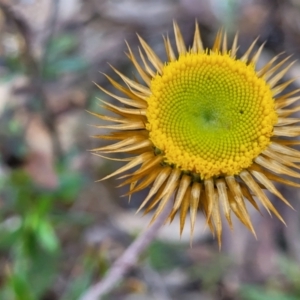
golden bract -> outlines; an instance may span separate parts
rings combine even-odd
[[[286,141],[286,137],[297,137],[300,132],[300,127],[295,125],[300,119],[289,116],[298,111],[300,107],[286,108],[299,100],[298,90],[284,94],[284,90],[293,80],[278,84],[292,64],[282,68],[288,58],[276,64],[277,56],[259,70],[255,68],[263,46],[251,55],[256,42],[255,40],[241,58],[236,59],[237,35],[228,50],[226,36],[219,32],[211,49],[204,50],[197,23],[192,47],[188,50],[185,45],[179,27],[174,22],[174,30],[178,55],[174,51],[168,38],[164,40],[168,61],[163,63],[145,41],[139,37],[142,48],[139,52],[142,64],[139,63],[129,47],[129,57],[143,81],[142,83],[127,77],[114,69],[124,82],[124,86],[107,76],[108,80],[115,88],[123,93],[123,97],[114,94],[100,87],[100,89],[119,102],[119,106],[103,101],[105,109],[115,113],[116,117],[92,113],[103,120],[112,124],[96,126],[109,130],[109,134],[96,136],[99,138],[117,142],[95,149],[96,153],[128,153],[130,157],[118,160],[127,161],[125,165],[103,179],[126,172],[138,166],[137,170],[120,177],[124,180],[120,186],[129,184],[129,195],[140,190],[150,187],[149,193],[140,206],[140,209],[146,207],[145,213],[156,208],[152,221],[156,219],[169,201],[173,201],[173,208],[168,218],[171,222],[178,211],[180,215],[180,231],[182,232],[188,211],[190,215],[191,233],[192,237],[198,209],[202,210],[205,215],[211,231],[216,234],[220,245],[222,229],[221,210],[232,227],[231,213],[235,214],[247,228],[255,234],[245,203],[245,199],[259,210],[256,200],[261,203],[269,213],[272,212],[284,223],[280,215],[263,191],[268,190],[289,205],[289,204],[272,183],[274,181],[296,187],[300,185],[282,176],[300,178],[299,172],[300,152],[292,147],[300,143],[295,140]]]

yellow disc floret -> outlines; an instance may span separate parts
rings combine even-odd
[[[234,175],[249,167],[253,161],[269,144],[277,119],[272,92],[270,87],[263,78],[259,78],[253,65],[234,59],[226,54],[202,52],[204,53],[189,53],[181,56],[175,61],[168,63],[163,69],[162,75],[157,75],[152,79],[150,89],[153,94],[147,99],[148,105],[146,114],[148,120],[147,129],[149,130],[150,138],[154,145],[163,152],[166,163],[173,164],[182,169],[197,173],[204,179],[222,175]]]

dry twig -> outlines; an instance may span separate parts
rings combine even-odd
[[[172,201],[169,201],[168,205],[162,213],[157,218],[150,227],[145,230],[126,250],[115,262],[104,278],[93,286],[88,289],[80,299],[81,300],[94,300],[101,299],[101,297],[110,292],[114,287],[124,276],[136,263],[140,255],[143,251],[150,243],[155,237],[158,231],[165,221],[170,212],[172,205]]]

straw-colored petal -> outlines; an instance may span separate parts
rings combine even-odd
[[[204,50],[201,38],[199,27],[198,23],[196,22],[195,26],[195,30],[193,42],[192,51],[195,53],[204,51]]]
[[[280,118],[279,116],[276,126],[283,126],[295,124],[300,122],[300,118]]]
[[[134,151],[143,149],[147,150],[151,150],[151,142],[147,141],[149,140],[144,140],[132,145],[131,145],[121,148],[113,150],[102,150],[103,153],[127,153],[134,152]]]
[[[167,35],[167,38],[164,38],[164,40],[167,56],[169,61],[175,61],[176,59],[176,55],[175,57],[174,51],[171,45],[169,37]]]
[[[237,44],[238,42],[238,33],[236,33],[234,37],[233,43],[230,51],[230,54],[232,58],[235,58],[238,48]]]
[[[104,75],[115,88],[126,95],[128,97],[133,100],[130,105],[138,108],[145,108],[147,107],[146,102],[142,100],[143,99],[137,96],[128,89],[129,88],[124,87],[114,80],[109,76],[105,74]],[[139,106],[136,106],[137,105]]]
[[[223,30],[219,30],[216,36],[214,43],[212,47],[212,51],[215,52],[219,51],[221,47],[222,40]]]
[[[160,170],[158,169],[154,170],[152,170],[149,174],[143,181],[138,184],[138,182],[136,181],[133,182],[135,183],[134,187],[130,186],[130,191],[123,196],[131,195],[134,193],[135,193],[144,189],[152,184],[156,178],[156,177],[159,173]],[[130,181],[126,184],[130,184],[131,183]],[[124,185],[123,183],[122,186]]]
[[[177,23],[175,22],[173,22],[174,31],[176,44],[177,48],[179,54],[185,54],[187,51],[184,40],[183,38],[180,30]]]
[[[126,146],[134,144],[142,141],[143,142],[145,141],[142,137],[134,136],[120,141],[119,142],[98,148],[93,149],[93,151],[105,151],[121,149]]]
[[[300,100],[300,96],[297,97],[285,98],[281,100],[281,99],[275,102],[276,108],[278,109],[282,108],[286,108],[286,107],[291,105]]]
[[[157,157],[154,157],[149,161],[145,163],[136,171],[132,174],[130,175],[133,176],[138,175],[147,174],[147,171],[153,167],[158,166],[159,166],[162,161],[163,161],[163,157],[159,156],[155,156]]]
[[[297,79],[295,78],[293,78],[281,84],[277,85],[272,88],[273,96],[276,96],[281,93]]]
[[[279,136],[294,137],[299,136],[300,134],[300,126],[293,126],[289,127],[285,126],[287,127],[274,127],[274,134]]]
[[[289,203],[276,188],[274,185],[264,174],[253,170],[251,173],[258,181],[259,182],[263,185],[264,185],[266,189],[275,195],[284,202],[284,203],[292,208],[293,208]]]
[[[107,160],[116,161],[123,161],[121,162],[131,161],[134,157],[118,158],[114,158],[102,155],[98,153],[92,153],[92,155],[107,159]]]
[[[104,129],[119,130],[126,130],[143,129],[144,127],[144,123],[141,121],[137,121],[126,124],[110,125],[100,125],[94,126],[100,129]]]
[[[244,198],[246,198],[255,209],[259,212],[260,212],[260,210],[255,200],[246,185],[242,183],[240,183],[240,185]]]
[[[181,205],[187,190],[192,181],[191,177],[187,175],[183,175],[183,176],[180,181],[179,187],[177,191],[173,207],[169,217],[170,221],[172,221],[176,213],[180,207]]]
[[[278,59],[280,55],[278,55],[274,57],[268,62],[259,70],[257,72],[258,77],[263,77],[274,64],[277,59],[278,61]]]
[[[292,162],[294,161],[296,161],[299,159],[293,159],[293,157],[290,157],[280,154],[274,152],[270,149],[266,149],[262,154],[267,157],[280,163],[286,166],[298,169],[300,169],[300,166],[299,166]]]
[[[154,196],[151,200],[147,205],[147,206],[144,211],[143,215],[147,214],[157,206],[157,205],[163,198],[166,194],[166,189],[165,189],[167,182],[166,180],[158,190]]]
[[[226,218],[231,229],[232,229],[231,213],[230,215],[230,213],[231,211],[229,203],[227,191],[227,187],[225,182],[224,179],[218,179],[216,182],[216,184],[218,192],[219,200],[224,212],[224,214]]]
[[[164,64],[162,62],[159,58],[146,42],[138,35],[138,40],[139,38],[140,43],[144,50],[147,56],[147,57],[151,63],[156,69],[158,72],[159,73],[161,74]]]
[[[290,147],[274,142],[269,145],[269,147],[270,149],[276,152],[290,156],[298,158],[300,158],[300,152],[298,150],[290,148]]]
[[[123,97],[118,96],[110,92],[104,88],[100,86],[96,85],[98,88],[108,95],[117,100],[121,103],[132,107],[144,109],[147,107],[146,102],[142,101],[141,100],[143,99],[139,99],[138,101],[134,99],[130,99]]]
[[[191,189],[191,187],[189,186],[184,196],[180,210],[180,234],[181,236],[184,228],[184,227],[188,210],[190,205]]]
[[[229,199],[230,207],[231,209],[238,218],[252,233],[256,238],[256,234],[251,221],[244,202],[242,198],[239,197],[235,198],[234,199],[230,192],[229,195]]]
[[[265,43],[263,43],[259,48],[252,58],[251,57],[250,63],[254,65],[256,65],[261,55],[263,48],[264,50]]]
[[[288,62],[291,57],[292,56],[289,56],[284,59],[283,59],[278,63],[272,67],[269,68],[266,72],[264,76],[267,80],[270,80],[270,78],[278,76],[278,75],[283,73],[281,73],[282,71],[284,72],[283,75],[289,68],[290,67],[286,67],[279,73],[275,73],[287,62]],[[281,75],[281,77],[279,76],[281,79],[282,77]],[[292,65],[294,63],[293,61]],[[273,75],[276,74],[275,76]]]
[[[133,54],[131,49],[128,43],[126,42],[127,47],[129,52],[129,58],[132,62],[140,75],[144,81],[147,85],[150,88],[151,78],[143,69],[137,61],[134,55]]]
[[[286,67],[281,71],[274,76],[270,79],[268,80],[268,84],[273,88],[278,82],[279,80],[283,78],[283,77],[292,66],[295,62],[296,61],[292,62]],[[267,77],[269,73],[273,74],[272,73],[270,70],[266,75]],[[288,57],[287,59],[289,59]]]
[[[227,54],[228,53],[227,38],[227,33],[225,32],[223,37],[222,48],[222,52],[223,54]]]
[[[162,186],[165,182],[166,180],[169,176],[172,170],[170,167],[164,167],[158,175],[147,196],[143,202],[140,206],[137,212],[139,212],[147,203],[158,191]]]
[[[169,177],[163,192],[162,195],[163,199],[161,200],[159,205],[155,213],[152,218],[151,222],[152,222],[157,218],[164,208],[168,201],[170,201],[170,198],[171,196],[174,192],[177,187],[179,180],[178,180],[181,174],[180,170],[178,169],[173,169]]]
[[[146,152],[138,156],[131,161],[127,164],[116,171],[107,176],[100,180],[102,181],[112,177],[118,175],[131,169],[138,165],[139,165],[146,161],[150,160],[153,156],[154,155],[150,152]]]
[[[193,237],[196,219],[198,210],[200,197],[201,189],[202,186],[201,183],[197,182],[193,182],[191,190],[190,207],[190,214],[191,232],[191,238]]]
[[[267,170],[264,170],[264,174],[266,175],[268,179],[279,183],[282,184],[293,187],[298,188],[300,188],[300,184],[287,179],[283,178],[282,177],[266,171]]]
[[[214,196],[214,184],[213,179],[206,179],[205,181],[204,179],[205,193],[206,191],[207,209],[207,220],[209,220],[211,216],[213,208]]]
[[[221,244],[222,226],[222,222],[220,213],[220,209],[218,193],[215,190],[214,195],[214,205],[212,213],[212,219],[215,229],[218,242],[219,246],[219,250],[221,248]]]
[[[101,129],[109,129],[125,131],[124,132],[125,135],[128,131],[129,130],[135,131],[136,130],[141,130],[141,132],[144,128],[142,124],[144,124],[144,122],[140,119],[134,119],[133,117],[132,122],[121,122],[121,120],[120,120],[116,123],[121,123],[119,124],[100,125],[92,125],[93,127]],[[110,110],[108,107],[107,110]],[[111,140],[113,140],[112,138]]]
[[[144,109],[130,108],[120,107],[112,104],[106,101],[102,100],[100,101],[105,104],[106,108],[111,108],[114,112],[122,114],[128,114],[141,116],[145,116],[146,112],[146,110]]]
[[[252,51],[258,40],[258,36],[252,43],[249,47],[247,51],[243,55],[240,59],[242,61],[247,62]]]
[[[278,174],[282,174],[287,175],[293,177],[300,178],[300,174],[292,170],[276,161],[271,159],[267,159],[261,156],[260,156],[255,159],[255,161],[256,163],[261,166],[265,168]]]
[[[88,111],[91,114],[103,120],[108,121],[114,122],[117,123],[129,123],[131,122],[127,119],[123,118],[118,118],[114,117],[101,114]]]
[[[133,88],[138,91],[144,94],[145,95],[151,95],[151,92],[148,87],[146,87],[141,84],[140,84],[124,75],[115,68],[112,65],[111,67],[115,73],[117,73],[120,77],[129,87]]]
[[[154,77],[156,73],[153,70],[149,65],[146,60],[145,57],[140,48],[139,49],[139,54],[141,58],[145,68],[145,70],[152,78]]]
[[[197,215],[199,204],[201,192],[202,185],[198,182],[193,182],[191,189],[190,204],[190,213],[191,231],[191,238],[193,237],[194,233],[195,226]]]
[[[235,199],[238,198],[242,198],[243,196],[239,185],[234,177],[235,176],[226,176],[225,179],[228,186],[232,194]]]
[[[253,178],[248,171],[245,170],[240,173],[241,178],[250,189],[259,199],[268,212],[270,213],[270,211],[274,213],[278,219],[284,223],[285,224],[284,220],[282,218],[278,212],[268,198],[264,193],[257,183],[255,182]]]
[[[234,200],[230,202],[230,206],[233,207],[235,214],[239,213],[238,214],[239,219],[241,219],[248,229],[255,235],[255,232],[249,217],[249,215],[243,199],[243,195],[242,192],[240,185],[235,179],[233,176],[227,176],[225,177],[226,183],[227,183],[232,196]]]

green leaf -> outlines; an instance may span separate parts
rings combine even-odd
[[[82,57],[78,56],[72,56],[58,61],[56,65],[58,70],[60,73],[64,72],[76,72],[84,70],[88,67],[87,61]]]
[[[71,173],[67,172],[69,173],[64,173],[60,174],[59,178],[60,184],[59,188],[56,194],[58,198],[59,198],[64,201],[69,202],[73,202],[74,200],[77,196],[82,187],[83,183],[84,180],[82,175],[77,173]]]
[[[15,245],[17,241],[21,239],[22,237],[20,229],[15,228],[17,229],[16,230],[10,231],[2,229],[0,231],[0,237],[1,235],[0,244],[0,248],[2,249],[6,249]]]
[[[8,285],[12,291],[14,295],[14,299],[17,300],[37,300],[32,293],[32,292],[28,283],[24,277],[19,274],[14,273],[14,274],[11,275],[8,282]]]
[[[46,250],[50,252],[56,252],[59,248],[59,242],[54,230],[51,224],[47,221],[41,221],[37,229],[37,233],[39,241],[42,247]]]
[[[148,252],[150,263],[153,267],[154,268],[158,270],[169,270],[173,268],[173,267],[177,265],[181,258],[181,256],[179,252],[181,250],[179,246],[165,243],[159,241],[155,241],[148,247]]]
[[[97,269],[99,273],[98,267],[99,269],[99,263],[103,265],[107,263],[100,257],[96,257],[93,255],[88,254],[84,257],[84,261],[79,264],[84,266],[84,267],[81,274],[74,280],[70,283],[66,292],[63,296],[61,300],[80,299],[80,297],[87,289],[91,284],[92,282],[94,273],[96,269]]]
[[[57,36],[53,38],[50,45],[49,46],[49,52],[48,57],[49,55],[49,61],[56,59],[60,56],[65,55],[77,48],[78,44],[78,37],[72,34],[65,34],[63,35]]]
[[[82,57],[73,55],[75,56],[70,57],[62,58],[48,65],[47,66],[44,75],[48,78],[55,78],[60,75],[65,73],[78,72],[83,71],[87,69],[88,65],[87,61]]]
[[[91,284],[92,282],[93,277],[93,273],[92,270],[85,270],[84,273],[73,281],[68,288],[67,292],[65,294],[61,300],[78,299],[87,289]]]
[[[38,299],[42,299],[41,297],[47,289],[49,289],[52,285],[54,280],[57,275],[58,269],[58,261],[59,255],[43,251],[43,249],[39,250],[34,258],[30,260],[29,268],[27,271],[27,275],[31,290],[32,290]]]
[[[253,285],[244,285],[240,290],[240,299],[245,300],[298,300],[299,298],[295,296],[282,293],[282,292],[274,290],[266,290],[260,287]]]

